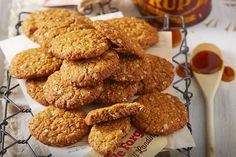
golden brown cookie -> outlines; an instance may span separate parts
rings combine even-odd
[[[158,92],[162,91],[171,85],[172,82],[174,78],[174,68],[172,64],[170,62],[163,58],[149,54],[146,56],[148,56],[147,59],[151,67],[151,73],[144,78],[139,84],[138,94],[142,94],[154,92]]]
[[[30,120],[29,125],[29,129],[32,135],[33,136],[38,140],[44,144],[51,146],[63,147],[66,146],[73,144],[81,140],[84,136],[88,134],[89,130],[89,127],[85,124],[84,119],[86,115],[85,111],[79,110],[68,111],[51,106],[48,106],[46,109],[38,113]]]
[[[152,46],[158,42],[159,40],[159,36],[157,30],[152,26],[145,21],[144,20],[133,17],[120,17],[122,18],[117,18],[109,20],[109,21],[112,25],[125,32],[127,36],[138,42],[142,48],[147,48]]]
[[[45,83],[47,80],[47,78],[37,78],[35,79],[30,79],[26,80],[26,86],[27,92],[32,98],[38,102],[43,105],[49,105],[49,104],[44,97],[43,87]]]
[[[99,21],[95,21],[93,25],[102,35],[106,37],[115,45],[114,48],[121,53],[126,53],[137,56],[141,58],[145,57],[144,56],[144,51],[140,45],[134,40],[133,40],[129,37],[123,31],[118,29],[110,24],[108,21],[104,21],[98,20]]]
[[[88,137],[88,141],[90,145],[94,149],[101,154],[105,156],[107,156],[112,155],[112,154],[118,147],[118,145],[125,136],[130,132],[131,128],[131,126],[129,118],[124,118],[120,119],[103,123],[95,124],[92,128],[90,132]]]
[[[47,10],[38,11],[31,14],[23,21],[22,25],[22,29],[24,33],[28,36],[29,36],[39,27],[46,24],[45,23],[46,21],[48,22],[53,20],[52,24],[57,24],[55,23],[56,21],[58,25],[60,20],[62,23],[61,24],[63,27],[64,25],[64,23],[69,21],[61,21],[63,19],[70,16],[72,12],[73,11],[71,11],[64,9],[45,9]]]
[[[98,57],[85,60],[77,61],[72,61],[64,60],[60,70],[62,75],[62,79],[69,81],[67,80],[69,80],[74,83],[78,86],[89,86],[94,85],[97,83],[101,82],[112,74],[118,67],[119,61],[119,57],[114,50],[109,50],[105,52],[105,53]]]
[[[120,82],[114,81],[107,79],[108,80],[104,80],[104,84],[103,86],[104,90],[101,94],[96,100],[96,102],[107,105],[112,104],[124,102],[126,102],[130,100],[130,98],[134,96],[138,89],[138,83],[126,82]]]
[[[50,32],[49,30],[52,28],[63,28],[74,27],[74,26],[82,28],[91,28],[92,26],[92,21],[85,17],[80,15],[78,12],[75,12],[70,10],[58,8],[51,8],[53,9],[48,9],[36,12],[31,14],[23,21],[22,25],[22,29],[24,33],[25,34],[29,37],[31,37],[34,33],[36,31],[41,28],[45,28]]]
[[[30,39],[34,41],[40,45],[41,47],[50,48],[52,46],[51,43],[53,39],[57,37],[57,36],[68,32],[75,31],[83,29],[85,29],[89,28],[88,26],[81,24],[76,24],[74,27],[74,24],[67,27],[49,27],[51,28],[45,27],[41,27],[37,28],[34,32],[30,37]]]
[[[62,34],[53,39],[51,44],[52,44],[51,50],[53,54],[59,58],[70,60],[74,60],[85,59],[99,56],[109,49],[109,44],[105,37],[103,37],[94,29],[83,29],[75,31],[74,31]]]
[[[187,124],[188,120],[188,113],[186,108],[179,98],[175,96],[168,94],[155,92],[157,93],[152,93],[144,95],[139,97],[136,101],[137,102],[145,106],[142,111],[133,116],[132,120],[135,125],[138,129],[142,130],[149,134],[156,135],[167,135],[173,133],[173,132],[182,128]]]
[[[118,68],[110,77],[110,79],[117,81],[125,81],[134,82],[138,82],[145,78],[151,71],[151,69],[149,63],[145,57],[143,59],[130,56],[127,56],[121,55],[119,56],[120,60]]]
[[[37,43],[42,47],[49,48],[51,47],[51,41],[59,35],[64,33],[69,32],[75,29],[76,31],[76,28],[71,29],[73,28],[70,27],[66,28],[67,27],[63,28],[53,28],[41,27],[37,29],[30,37],[30,39]]]
[[[91,125],[102,122],[110,121],[125,117],[136,114],[141,111],[144,106],[138,103],[134,102],[135,103],[123,103],[115,104],[111,106],[97,109],[93,110],[89,112],[85,119],[85,121],[87,125]]]
[[[73,109],[78,108],[82,106],[87,105],[97,98],[99,96],[103,89],[102,83],[98,83],[96,86],[90,87],[86,87],[80,88],[76,86],[69,81],[66,81],[61,78],[61,74],[60,71],[58,71],[49,76],[43,88],[44,94],[45,99],[51,104],[59,108],[66,109]]]
[[[23,33],[27,35],[30,39],[38,43],[42,47],[50,48],[52,39],[56,38],[59,34],[61,34],[72,31],[80,29],[93,28],[92,23],[92,21],[86,17],[82,16],[77,12],[72,11],[70,10],[55,8],[51,9],[49,9],[33,13],[22,23],[22,27]]]
[[[56,58],[50,53],[45,49],[41,48],[33,48],[21,52],[17,54],[16,55],[12,60],[10,66],[10,72],[11,76],[20,79],[26,79],[42,77],[46,77],[53,73],[54,72],[59,69],[62,63],[62,60]]]

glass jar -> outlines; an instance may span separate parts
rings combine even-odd
[[[211,5],[211,0],[133,0],[133,1],[142,15],[147,16],[163,16],[164,14],[175,15],[180,15],[184,16],[186,26],[190,26],[196,24],[200,22],[206,18],[209,14],[211,10],[212,6]],[[182,21],[175,19],[177,20],[174,19],[170,22],[175,25],[179,25]],[[156,22],[161,22],[159,21],[158,21]]]

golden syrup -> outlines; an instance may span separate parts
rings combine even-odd
[[[212,74],[218,71],[222,68],[223,64],[223,61],[216,53],[206,50],[198,52],[192,59],[191,62],[191,67],[194,72],[204,74]]]
[[[226,82],[230,82],[234,80],[235,78],[235,73],[234,69],[228,66],[226,66],[225,65],[224,70],[222,77],[222,81]]]
[[[176,74],[180,77],[184,78],[186,76],[184,67],[185,65],[185,63],[182,63],[178,65],[176,69]],[[193,77],[193,75],[192,71],[190,67],[190,63],[187,63],[190,71],[189,76],[192,77]]]
[[[175,30],[170,30],[172,33],[172,48],[176,48],[177,47],[181,44],[182,38],[182,34],[179,29],[173,29]]]

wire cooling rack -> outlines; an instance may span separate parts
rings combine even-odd
[[[187,30],[184,23],[184,18],[181,16],[173,16],[166,15],[162,16],[147,16],[139,17],[151,23],[155,25],[154,21],[159,20],[157,21],[162,21],[163,24],[161,30],[165,31],[177,29],[182,32],[182,42],[177,53],[172,57],[172,61],[176,64],[182,66],[185,70],[185,77],[177,79],[173,84],[173,88],[180,94],[181,94],[185,102],[185,104],[188,110],[191,103],[191,98],[193,94],[189,90],[191,82],[190,71],[190,67],[188,67],[188,55],[189,49],[187,45]],[[26,139],[18,139],[11,135],[8,131],[7,133],[6,128],[8,124],[8,120],[16,116],[21,113],[33,115],[30,108],[23,108],[20,106],[10,98],[11,92],[20,86],[18,84],[11,86],[11,78],[9,72],[7,72],[7,85],[0,87],[0,94],[4,101],[2,105],[4,105],[3,119],[0,123],[0,157],[4,156],[8,150],[10,148],[17,144],[26,145],[31,151],[34,157],[49,157],[52,155],[50,154],[46,156],[37,155],[34,149],[29,143],[31,136],[30,134]],[[97,14],[103,14],[108,13],[103,9],[108,6],[108,12],[115,12],[119,10],[111,6],[111,0],[105,4],[99,4],[100,10]],[[15,27],[16,29],[16,34],[19,35],[20,33],[20,28],[22,21],[22,16],[26,14],[30,14],[30,12],[21,12],[18,17],[18,21]],[[188,147],[189,148],[178,149],[179,152],[183,154],[183,156],[190,157],[190,152],[192,148]],[[17,109],[16,112],[11,115],[8,115],[8,110],[10,105],[13,105]],[[170,20],[178,20],[182,21],[180,26],[171,26]],[[94,10],[91,4],[88,8],[86,8],[83,14],[91,14]],[[14,141],[10,145],[5,145],[5,140],[6,136]],[[183,57],[184,55],[184,64],[181,64],[178,60]],[[188,121],[187,127],[192,133],[191,125]],[[185,86],[179,89],[179,85]],[[156,27],[160,28],[160,24]]]
[[[179,66],[183,67],[185,74],[184,78],[180,78],[173,82],[173,88],[180,94],[181,94],[185,102],[185,105],[189,112],[189,107],[191,103],[191,99],[193,95],[189,90],[189,88],[191,84],[191,79],[190,72],[191,74],[190,68],[188,64],[188,56],[189,48],[187,45],[187,30],[185,25],[183,16],[178,16],[170,15],[172,16],[165,14],[167,15],[161,16],[144,16],[140,17],[158,28],[160,28],[160,24],[158,23],[162,23],[161,30],[162,31],[176,30],[180,30],[182,34],[182,41],[178,51],[172,58],[172,61],[178,66]],[[184,155],[184,156],[188,157],[192,156],[190,154],[192,147],[187,147],[189,148],[178,149],[176,149]],[[173,20],[177,21],[175,20],[181,21],[181,24],[178,26],[172,26],[170,21],[172,21]],[[188,121],[187,126],[191,133],[192,133],[192,128],[190,122],[189,123]],[[181,57],[183,57],[184,55],[184,61],[180,63],[179,61]],[[180,85],[185,87],[183,88],[179,88]]]

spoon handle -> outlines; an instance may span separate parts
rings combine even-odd
[[[214,119],[214,98],[208,98],[206,101],[206,123],[207,139],[207,157],[216,157],[215,150],[215,136]]]

